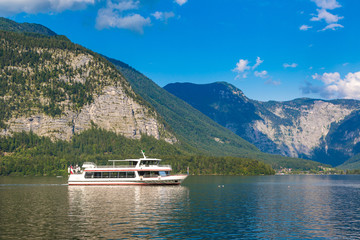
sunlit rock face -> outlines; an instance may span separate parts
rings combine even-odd
[[[356,109],[349,108],[322,101],[314,101],[313,104],[296,107],[285,105],[274,108],[269,108],[269,111],[273,112],[279,119],[273,120],[266,115],[262,115],[263,120],[257,120],[252,122],[251,127],[254,132],[259,132],[277,145],[274,151],[292,157],[298,157],[304,155],[311,156],[315,148],[319,147],[321,143],[325,141],[328,134],[333,123],[338,123]],[[261,137],[256,137],[259,135],[253,135],[253,141],[256,142],[259,147],[261,147]],[[291,112],[297,113],[292,116]],[[281,120],[286,120],[284,124]]]
[[[149,113],[149,110],[139,104],[122,92],[122,88],[107,87],[101,95],[96,97],[93,103],[85,106],[78,112],[68,111],[60,117],[52,117],[42,113],[33,115],[26,117],[24,116],[10,119],[8,122],[9,127],[6,132],[11,132],[32,131],[41,136],[47,136],[56,139],[69,140],[74,133],[79,133],[94,126],[121,134],[129,138],[139,139],[142,133],[160,139],[161,126],[156,119],[154,114]]]
[[[165,89],[186,101],[219,123],[255,145],[261,150],[265,152],[293,157],[298,157],[316,160],[334,165],[340,164],[358,152],[358,145],[360,138],[360,127],[356,123],[359,117],[360,102],[355,100],[334,100],[328,101],[303,98],[284,102],[271,101],[267,102],[261,102],[248,99],[238,88],[223,82],[201,85],[176,83],[167,85]]]
[[[46,136],[54,140],[70,140],[73,135],[94,127],[108,130],[132,139],[139,139],[143,134],[172,143],[177,142],[175,136],[166,129],[157,112],[137,94],[133,90],[127,81],[115,67],[102,57],[80,46],[76,46],[69,41],[65,41],[61,47],[57,47],[57,40],[53,40],[54,44],[47,43],[30,45],[15,36],[5,36],[1,43],[1,48],[12,53],[20,59],[25,56],[32,60],[27,63],[20,61],[9,61],[0,68],[0,75],[7,84],[8,89],[0,97],[0,103],[6,105],[9,113],[0,120],[0,135],[11,135],[15,132],[31,131],[40,136]]]

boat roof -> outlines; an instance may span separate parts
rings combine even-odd
[[[138,159],[133,159],[117,160],[109,160],[107,161],[120,162],[130,162],[128,161],[136,162],[144,160],[148,160],[146,161],[150,160],[161,161],[161,159],[153,158],[142,158]]]

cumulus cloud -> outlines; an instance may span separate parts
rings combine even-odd
[[[237,73],[236,79],[237,78],[245,78],[247,77],[247,73],[246,71],[250,69],[249,62],[249,61],[244,59],[240,59],[236,64],[236,67],[232,70]]]
[[[168,19],[171,18],[175,17],[175,14],[172,12],[162,12],[156,11],[155,13],[151,14],[155,19],[162,21],[167,22]]]
[[[264,61],[259,58],[261,57],[257,57],[255,65],[252,67],[253,70],[259,66],[259,65]]]
[[[341,5],[335,0],[312,0],[312,2],[316,2],[315,3],[319,8],[328,9],[332,10],[333,9],[341,7]]]
[[[331,23],[335,23],[339,21],[341,19],[343,19],[343,17],[329,13],[326,9],[317,9],[318,14],[310,19],[312,21],[318,21],[325,20],[325,22],[329,24]]]
[[[268,72],[264,70],[262,71],[253,71],[264,61],[259,57],[257,57],[256,62],[253,66],[251,66],[249,65],[249,61],[245,59],[241,59],[236,63],[236,67],[231,71],[233,71],[237,73],[237,77],[236,75],[235,79],[243,78],[247,78],[247,76],[249,73],[253,73],[254,75],[254,76],[262,78],[267,78],[269,77]]]
[[[182,5],[186,3],[188,1],[186,0],[175,0],[175,2],[181,6]]]
[[[96,21],[96,28],[100,30],[106,28],[117,28],[128,29],[142,34],[144,26],[151,26],[151,21],[149,17],[146,18],[136,13],[126,13],[126,11],[131,10],[138,9],[139,1],[135,2],[131,0],[127,1],[123,1],[115,4],[110,1],[107,2],[107,6],[105,8],[99,9]]]
[[[285,68],[295,68],[299,65],[297,63],[287,64],[289,63],[284,63],[283,66]]]
[[[356,99],[360,99],[360,72],[351,73],[351,72],[347,74],[343,79],[337,71],[333,73],[325,73],[321,75],[315,74],[312,76],[313,78],[321,81],[324,85],[320,87],[314,87],[311,83],[307,83],[307,86],[302,88],[304,94],[311,93],[320,93],[321,96],[327,98],[335,98]]]
[[[265,78],[269,77],[268,76],[268,72],[265,70],[262,71],[258,72],[260,71],[255,71],[254,74],[256,77]]]
[[[317,21],[322,22],[322,21],[326,22],[327,26],[323,27],[322,29],[317,31],[324,31],[329,29],[331,30],[335,30],[339,28],[343,28],[344,26],[340,24],[338,24],[338,21],[344,18],[343,16],[336,15],[329,12],[328,10],[331,10],[342,7],[336,0],[310,0],[315,3],[318,8],[317,10],[316,8],[317,14],[312,14],[313,17],[309,20],[312,21]],[[300,28],[300,30],[305,31],[312,27],[304,24]]]
[[[321,30],[324,31],[328,29],[335,30],[339,28],[344,28],[344,26],[340,24],[334,23],[327,25],[326,27]]]
[[[299,29],[303,31],[307,31],[308,29],[312,28],[312,26],[304,25],[302,25]]]
[[[340,76],[341,75],[337,72],[333,73],[325,73],[322,75],[320,75],[316,73],[313,75],[312,76],[313,79],[317,79],[322,81],[327,85],[337,82],[342,79],[340,77]]]
[[[115,2],[115,4],[110,1],[108,1],[107,6],[109,8],[116,9],[120,11],[124,11],[129,10],[138,9],[139,3],[139,1],[133,2],[135,1],[129,0],[131,1],[122,1],[116,4]]]
[[[40,13],[61,12],[67,10],[75,10],[83,8],[90,4],[94,4],[96,0],[0,0],[0,14],[3,16],[9,16],[20,13],[24,13],[33,14]]]

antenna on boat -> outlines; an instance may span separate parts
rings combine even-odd
[[[141,152],[143,156],[145,160],[146,158],[145,153],[142,149]]]

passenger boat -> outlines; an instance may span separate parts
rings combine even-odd
[[[172,170],[171,165],[159,165],[161,159],[153,158],[147,158],[142,150],[143,158],[136,159],[114,160],[109,160],[113,164],[106,166],[98,166],[94,163],[90,162],[85,162],[82,167],[76,171],[71,170],[71,173],[68,180],[68,185],[179,185],[188,175],[169,175]]]

